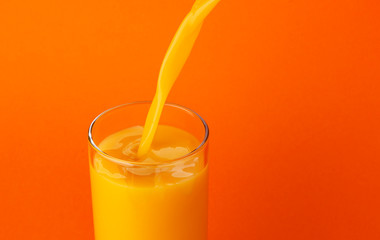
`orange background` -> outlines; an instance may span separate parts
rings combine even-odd
[[[225,239],[248,239],[267,240],[290,239],[380,239],[380,39],[380,5],[378,1],[333,1],[265,0],[243,1],[223,0],[207,20],[191,55],[171,93],[169,101],[187,106],[199,112],[208,122],[211,128],[210,161],[210,240]],[[87,128],[94,117],[107,108],[132,101],[152,99],[159,68],[165,52],[177,27],[192,4],[191,0],[130,1],[126,0],[59,1],[41,0],[0,1],[0,53],[1,105],[0,239],[93,239],[93,234],[87,152]]]

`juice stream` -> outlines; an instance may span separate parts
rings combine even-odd
[[[154,137],[159,121],[164,104],[169,93],[190,53],[194,43],[198,35],[204,20],[207,16],[220,0],[197,0],[194,4],[191,10],[183,20],[172,41],[167,51],[160,69],[156,92],[154,98],[147,116],[141,141],[138,151],[138,156],[141,157],[148,152]]]

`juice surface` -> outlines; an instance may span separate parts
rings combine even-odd
[[[124,240],[128,239],[139,240],[196,240],[207,240],[207,167],[203,155],[197,154],[181,158],[198,147],[200,143],[195,137],[183,130],[169,126],[159,125],[154,141],[148,153],[141,160],[136,157],[137,148],[142,135],[143,127],[137,126],[122,130],[107,137],[98,145],[101,150],[111,156],[119,159],[126,164],[118,164],[97,153],[90,162],[90,167],[95,233],[96,240]],[[132,166],[126,161],[135,161],[140,163],[138,166]],[[153,166],[160,163],[166,166]],[[141,167],[141,163],[150,166]]]

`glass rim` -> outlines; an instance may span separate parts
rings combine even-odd
[[[187,158],[195,155],[205,148],[208,142],[209,134],[209,128],[206,122],[198,113],[191,109],[178,104],[170,103],[165,103],[164,106],[168,106],[177,108],[185,111],[194,115],[202,122],[205,131],[203,139],[201,143],[194,150],[187,154],[178,158],[177,158],[163,162],[155,163],[144,163],[132,160],[119,159],[108,154],[102,151],[97,145],[94,141],[92,135],[93,128],[98,119],[99,119],[104,115],[114,110],[131,105],[144,104],[151,104],[153,101],[134,101],[136,102],[125,103],[108,109],[97,115],[93,121],[92,121],[88,130],[88,140],[92,148],[100,155],[108,160],[120,165],[131,166],[150,167],[154,167],[169,166],[177,163]]]

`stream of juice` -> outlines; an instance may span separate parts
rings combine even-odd
[[[141,141],[138,151],[138,156],[142,156],[148,152],[156,131],[164,104],[169,93],[182,68],[188,57],[201,28],[204,20],[220,0],[196,0],[190,12],[185,17],[177,31],[167,51],[160,69],[156,92],[154,98],[147,116]]]
[[[148,153],[138,162],[147,164],[170,163],[166,166],[161,168],[153,167],[134,167],[129,164],[121,165],[97,154],[90,167],[95,233],[96,240],[207,240],[207,167],[202,155],[189,156],[179,160],[172,160],[185,156],[199,146],[200,142],[188,132],[171,126],[159,125],[152,145]],[[136,152],[143,130],[142,126],[135,126],[115,133],[107,137],[98,145],[101,150],[107,154],[122,160],[137,159]]]

